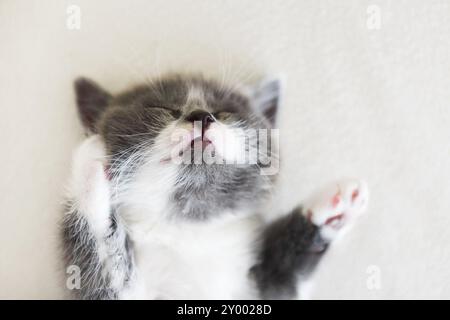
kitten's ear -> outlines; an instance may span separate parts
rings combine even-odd
[[[280,77],[275,78],[267,78],[260,82],[256,87],[253,92],[253,96],[255,105],[259,110],[268,120],[272,126],[276,123],[278,108],[280,104],[282,92],[284,85],[284,80]]]
[[[96,133],[96,123],[100,115],[107,107],[111,99],[111,95],[90,79],[84,78],[79,78],[75,80],[74,85],[79,115],[83,125],[89,132]]]

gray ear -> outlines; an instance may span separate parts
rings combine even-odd
[[[282,91],[284,81],[279,77],[275,78],[268,78],[263,80],[254,90],[253,96],[255,105],[258,110],[264,115],[273,126],[276,121],[278,109],[280,102]]]
[[[111,95],[90,79],[84,78],[77,78],[74,84],[78,109],[80,118],[84,127],[90,132],[96,133],[96,123],[99,118],[101,113],[106,109],[111,99]]]

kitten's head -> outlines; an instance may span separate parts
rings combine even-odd
[[[278,167],[278,157],[272,129],[274,125],[279,98],[280,85],[278,80],[264,81],[253,89],[228,87],[202,77],[173,75],[162,78],[150,84],[141,85],[123,93],[113,96],[92,81],[84,78],[78,79],[75,84],[79,113],[83,124],[89,133],[102,135],[107,150],[109,170],[117,199],[124,199],[124,195],[146,197],[146,193],[155,193],[155,186],[166,194],[171,213],[193,219],[206,219],[221,212],[254,206],[270,192],[272,181]]]

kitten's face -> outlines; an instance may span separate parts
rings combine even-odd
[[[145,190],[145,171],[167,176],[161,178],[170,184],[169,195],[174,211],[185,217],[195,219],[206,219],[221,212],[254,205],[270,191],[271,180],[261,172],[262,167],[273,165],[274,147],[270,145],[270,133],[278,91],[273,95],[274,82],[270,87],[272,97],[261,91],[254,94],[244,94],[240,91],[221,87],[217,83],[198,77],[187,77],[175,76],[162,79],[152,85],[144,85],[113,97],[91,82],[83,79],[77,81],[76,86],[80,115],[87,128],[103,136],[109,157],[110,175],[119,188],[115,192],[125,192],[127,186],[138,180]]]

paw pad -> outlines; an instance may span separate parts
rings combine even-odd
[[[350,225],[353,221],[365,211],[368,200],[368,192],[366,184],[362,181],[358,180],[347,180],[331,185],[313,196],[305,205],[307,218],[321,228],[322,235],[330,240],[335,237],[340,230],[346,226]]]

